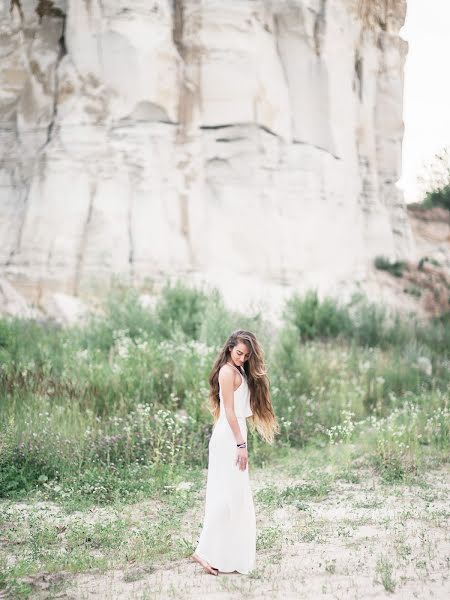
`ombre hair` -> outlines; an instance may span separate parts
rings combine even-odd
[[[222,366],[229,361],[230,350],[240,342],[246,345],[249,351],[249,357],[244,363],[243,367],[246,374],[250,393],[250,403],[252,414],[249,418],[252,429],[256,429],[262,438],[271,445],[274,440],[274,435],[280,431],[279,425],[273,410],[268,380],[264,360],[264,354],[262,349],[253,333],[245,330],[235,330],[228,338],[221,349],[209,376],[210,392],[209,399],[212,413],[215,421],[219,418],[220,412],[219,383],[219,372]]]

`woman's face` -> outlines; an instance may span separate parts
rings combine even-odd
[[[237,342],[239,343],[230,350],[230,355],[232,360],[235,365],[239,367],[243,365],[249,357],[250,353],[248,346],[242,342]]]

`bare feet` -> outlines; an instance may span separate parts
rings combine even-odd
[[[213,575],[218,575],[218,568],[213,567],[207,562],[202,559],[197,555],[195,553],[191,555],[192,560],[199,563],[207,572]]]

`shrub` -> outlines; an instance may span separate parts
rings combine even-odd
[[[388,272],[392,275],[396,277],[402,277],[406,264],[404,261],[392,261],[387,258],[383,256],[376,256],[374,262],[375,267],[380,270],[384,270]]]
[[[426,262],[428,262],[434,266],[436,266],[438,267],[442,265],[437,260],[430,257],[424,256],[426,257],[422,257],[418,262],[418,268],[419,270],[423,270],[423,267]]]
[[[398,313],[390,314],[384,306],[370,302],[362,294],[355,294],[347,305],[341,306],[333,299],[328,297],[320,301],[315,291],[309,291],[302,297],[295,293],[287,302],[283,317],[286,327],[295,330],[300,341],[304,341],[316,339],[327,339],[339,337],[343,339],[352,340],[362,346],[374,347],[375,346],[386,347],[405,344],[413,336],[413,330],[410,323],[402,319]],[[288,344],[292,346],[292,339]]]
[[[450,311],[437,317],[433,317],[429,322],[420,324],[416,323],[415,326],[415,336],[418,342],[419,343],[432,349],[435,354],[443,357],[450,357]]]
[[[420,298],[422,295],[422,290],[416,286],[414,284],[403,289],[403,292],[407,294],[409,294],[417,298]]]
[[[131,340],[142,336],[143,331],[153,336],[156,334],[157,324],[152,311],[144,307],[139,300],[139,293],[134,289],[112,289],[104,302],[102,314],[91,316],[87,324],[76,329],[78,336],[77,343],[81,349],[98,349],[107,354],[115,343],[115,332],[120,331],[126,331]]]
[[[203,292],[196,289],[192,289],[179,282],[173,285],[169,282],[165,286],[162,291],[157,303],[155,313],[158,325],[157,327],[159,335],[163,338],[170,339],[178,328],[190,339],[198,339],[203,318],[203,314],[207,304],[207,295]]]
[[[436,153],[432,160],[423,168],[423,172],[419,177],[424,196],[422,203],[423,208],[441,207],[450,211],[450,147],[443,147],[440,152]]]
[[[446,209],[450,211],[450,184],[448,184],[443,187],[429,192],[428,191],[421,205],[425,208],[430,208],[438,206]]]
[[[325,338],[336,337],[340,334],[344,334],[348,333],[351,327],[351,323],[348,312],[345,308],[339,306],[335,300],[329,297],[325,297],[321,302],[316,291],[309,291],[302,297],[295,293],[287,302],[283,315],[284,320],[295,326],[301,340],[309,340],[317,338]]]

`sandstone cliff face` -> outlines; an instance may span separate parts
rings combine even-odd
[[[259,295],[312,286],[331,293],[350,282],[363,282],[375,254],[406,258],[415,252],[403,199],[394,185],[399,176],[402,134],[403,67],[407,45],[397,34],[403,22],[406,2],[370,4],[371,15],[363,13],[367,3],[354,0],[16,0],[1,0],[0,11],[0,259],[3,274],[30,299],[49,289],[79,295],[91,288],[107,286],[113,275],[137,284],[147,278],[185,274],[219,284],[226,296],[231,290]]]
[[[442,207],[436,207],[424,210],[420,205],[414,204],[408,205],[408,213],[414,238],[418,256],[431,258],[445,269],[450,274],[450,212]]]

